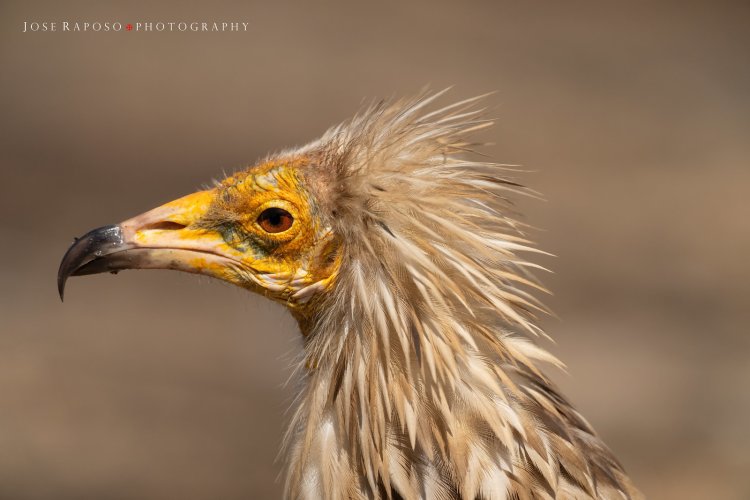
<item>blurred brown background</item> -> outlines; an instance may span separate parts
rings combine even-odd
[[[455,84],[451,100],[497,90],[489,99],[500,122],[486,135],[493,158],[533,169],[523,180],[546,195],[548,202],[520,201],[530,223],[540,228],[538,243],[559,257],[542,261],[557,272],[543,278],[556,295],[547,301],[562,320],[544,320],[557,344],[550,348],[569,365],[569,373],[554,376],[652,499],[750,499],[750,342],[748,320],[750,233],[748,198],[750,183],[750,10],[749,3],[693,2],[402,2],[214,2],[210,4],[123,2],[119,8],[96,2],[4,2],[0,3],[0,163],[0,499],[227,499],[279,497],[277,454],[291,392],[283,386],[290,358],[301,348],[295,324],[281,307],[217,282],[171,272],[134,272],[70,280],[65,305],[57,297],[55,279],[58,263],[73,236],[161,204],[272,151],[307,141],[354,112],[365,98],[413,94],[427,84],[436,89]],[[248,33],[21,33],[24,21],[247,21]]]

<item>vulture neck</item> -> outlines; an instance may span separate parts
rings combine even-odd
[[[523,437],[536,435],[537,456],[548,456],[540,437],[539,420],[523,413],[514,380],[519,373],[541,381],[530,361],[529,341],[513,337],[499,337],[495,332],[479,332],[475,324],[407,310],[400,310],[394,318],[384,311],[382,321],[364,312],[339,317],[295,315],[305,340],[304,383],[286,440],[288,452],[287,496],[291,498],[348,498],[391,497],[394,491],[404,498],[475,498],[480,490],[495,491],[503,499],[512,481],[504,469],[510,468]]]
[[[394,305],[399,312],[391,320],[375,321],[361,310],[357,315],[317,317],[316,321],[299,321],[305,340],[303,384],[286,438],[286,498],[488,498],[641,498],[615,458],[591,428],[535,367],[534,362],[555,359],[525,338],[498,327],[482,330],[481,324],[493,324],[478,308],[473,320],[409,314],[402,303]],[[412,318],[396,328],[399,318]],[[377,329],[376,324],[391,325],[386,329]]]

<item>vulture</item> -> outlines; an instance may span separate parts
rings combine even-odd
[[[533,340],[543,333],[537,318],[547,310],[534,295],[545,288],[532,275],[540,266],[526,259],[537,252],[512,203],[516,197],[535,193],[512,179],[514,169],[481,156],[471,134],[492,124],[481,106],[482,96],[440,107],[433,104],[442,93],[423,93],[414,98],[373,103],[307,145],[274,154],[203,189],[122,222],[92,230],[74,242],[59,265],[58,288],[62,298],[67,277],[132,269],[171,269],[210,276],[260,294],[286,306],[299,325],[303,347],[296,375],[301,381],[283,444],[285,499],[632,499],[643,498],[608,447],[541,370],[541,365],[563,365]]]

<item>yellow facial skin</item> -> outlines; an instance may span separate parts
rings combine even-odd
[[[149,261],[137,267],[161,267],[208,275],[260,293],[288,305],[295,312],[303,315],[320,293],[328,289],[335,279],[340,262],[339,251],[340,241],[325,224],[324,217],[310,198],[297,172],[304,162],[298,160],[287,162],[272,162],[263,164],[227,178],[214,189],[198,192],[168,203],[120,224],[126,243],[138,249],[149,249]],[[280,209],[291,216],[292,224],[280,232],[269,232],[258,219],[267,209]]]

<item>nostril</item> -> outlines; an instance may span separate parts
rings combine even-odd
[[[186,225],[171,221],[161,221],[146,225],[141,229],[146,230],[176,230],[185,229]]]

